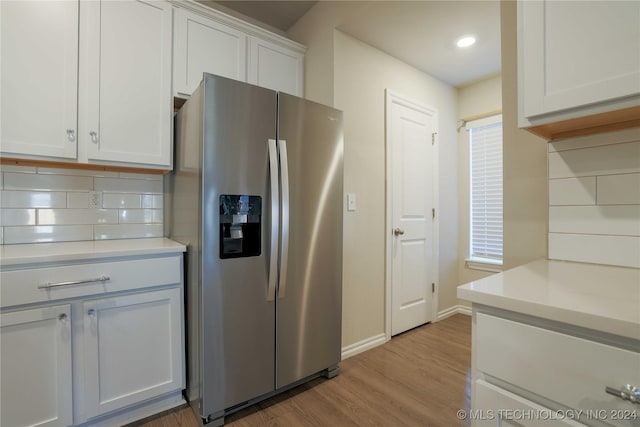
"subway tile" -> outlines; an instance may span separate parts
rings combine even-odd
[[[46,226],[32,226],[4,227],[4,244],[34,243],[47,242],[77,241],[92,240],[93,236],[93,225],[62,225],[54,226],[48,225]]]
[[[118,224],[118,212],[115,208],[110,210],[102,209],[38,209],[38,217],[37,221],[38,225],[67,225],[98,224]]]
[[[128,223],[133,224],[158,223],[162,223],[163,219],[163,211],[159,209],[119,209],[119,223],[124,224]]]
[[[140,179],[158,181],[162,181],[163,177],[163,175],[159,174],[146,174],[138,173],[120,172],[119,175],[120,178],[133,179]]]
[[[31,173],[35,174],[37,170],[36,171],[36,167],[25,166],[13,165],[0,165],[0,172],[6,172],[27,173]]]
[[[36,209],[10,209],[2,208],[0,211],[0,225],[6,226],[36,225]]]
[[[163,209],[163,194],[143,194],[142,197],[142,208],[149,209]]]
[[[93,177],[58,175],[25,174],[19,173],[8,173],[4,172],[4,183],[5,189],[45,190],[61,190],[65,191],[84,190],[93,190]]]
[[[3,190],[0,195],[1,206],[4,208],[65,208],[67,203],[66,198],[66,193],[62,192],[21,191],[11,191]]]
[[[102,208],[141,208],[141,194],[131,194],[109,193],[103,193],[102,198]]]
[[[584,262],[640,268],[640,237],[572,234],[565,234],[549,233],[549,259]]]
[[[549,232],[587,234],[617,235],[640,236],[640,205],[622,205],[618,206],[552,206],[549,210]]]
[[[73,169],[57,168],[37,167],[37,174],[48,175],[60,175],[77,176],[100,177],[118,177],[120,173],[116,172],[106,171],[93,170]]]
[[[162,180],[127,179],[123,178],[101,178],[97,177],[95,180],[95,190],[98,191],[112,192],[129,193],[163,193],[163,184]]]
[[[89,192],[67,192],[67,208],[80,209],[87,209],[89,206]]]
[[[94,225],[94,240],[120,239],[135,238],[160,237],[163,236],[163,224],[120,224],[118,225]]]
[[[640,204],[640,172],[633,174],[615,175],[601,176],[597,177],[597,202],[599,205],[620,204]]]
[[[566,151],[549,153],[549,178],[561,178],[631,173],[636,173],[640,172],[640,141],[626,143]]]
[[[582,177],[580,178],[571,178],[553,179],[549,181],[549,205],[595,205],[596,197],[596,177]]]

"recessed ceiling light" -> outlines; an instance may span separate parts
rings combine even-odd
[[[475,37],[471,36],[464,36],[457,41],[457,46],[463,48],[468,47],[473,45],[476,41]]]

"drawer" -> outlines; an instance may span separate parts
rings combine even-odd
[[[617,388],[626,384],[640,386],[640,353],[526,324],[477,312],[475,345],[477,369],[486,374],[573,409],[588,411],[640,411],[640,406],[606,393],[605,386]],[[616,421],[609,419],[608,423],[625,426],[638,426],[639,420]]]
[[[181,256],[162,257],[59,266],[7,271],[0,272],[0,302],[3,307],[51,301],[62,299],[82,297],[120,291],[124,291],[156,286],[180,283],[182,269]],[[39,287],[48,284],[55,284],[80,281],[90,282],[43,288]],[[104,276],[109,277],[107,281],[90,281]]]
[[[481,380],[476,380],[474,390],[473,411],[470,415],[473,426],[513,426],[536,427],[540,426],[549,427],[581,427],[585,425],[571,419],[575,414],[570,412],[568,416],[564,413],[556,414],[551,410],[519,396]]]

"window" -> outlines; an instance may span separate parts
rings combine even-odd
[[[502,154],[502,115],[497,115],[466,123],[469,134],[470,166],[470,252],[467,264],[470,268],[474,268],[492,271],[501,271],[503,256],[503,177]]]

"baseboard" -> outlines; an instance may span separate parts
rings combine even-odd
[[[384,332],[366,339],[347,346],[342,348],[342,358],[343,360],[350,357],[365,351],[383,344],[386,342],[386,336]]]
[[[153,399],[149,401],[101,416],[77,425],[77,427],[107,427],[131,425],[138,425],[137,421],[155,416],[163,412],[185,405],[186,403],[182,395],[182,391],[178,390],[160,398]]]
[[[437,320],[439,321],[456,314],[462,314],[466,315],[471,316],[472,312],[470,307],[458,304],[437,313]]]

